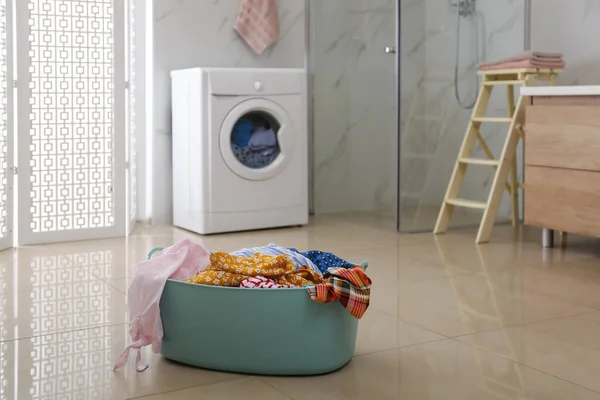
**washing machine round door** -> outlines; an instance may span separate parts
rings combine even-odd
[[[219,138],[220,149],[223,159],[230,170],[242,178],[258,181],[270,179],[283,171],[290,161],[293,155],[296,134],[289,116],[281,106],[274,102],[261,98],[257,98],[244,101],[235,106],[225,117],[221,126]]]

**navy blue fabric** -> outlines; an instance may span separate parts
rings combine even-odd
[[[237,146],[241,148],[245,148],[249,143],[253,133],[255,129],[254,123],[249,119],[245,118],[240,118],[235,124],[232,131],[231,136],[231,142]]]
[[[236,158],[244,165],[249,168],[256,169],[263,168],[269,165],[277,158],[280,153],[279,147],[265,149],[258,151],[253,150],[250,146],[244,147],[239,147],[232,143],[232,149]]]
[[[297,252],[307,258],[314,263],[317,268],[324,274],[329,268],[352,268],[359,264],[357,264],[346,261],[338,257],[333,254],[317,250],[312,250],[304,252],[300,252],[296,249],[292,248],[290,250]]]

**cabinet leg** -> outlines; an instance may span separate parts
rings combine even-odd
[[[542,247],[545,248],[550,248],[554,247],[554,230],[544,228],[542,231]]]
[[[560,248],[561,246],[563,248],[567,246],[567,232],[562,232],[562,230],[559,234],[560,242]]]

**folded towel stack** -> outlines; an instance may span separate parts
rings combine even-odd
[[[566,64],[561,53],[553,53],[543,52],[527,51],[516,55],[499,61],[483,64],[479,66],[479,69],[483,71],[488,70],[513,69],[541,68],[548,69],[564,69]]]

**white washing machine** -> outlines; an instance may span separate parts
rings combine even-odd
[[[173,172],[173,191],[174,225],[202,234],[248,230],[308,224],[308,144],[305,70],[299,69],[194,68],[172,72]]]

